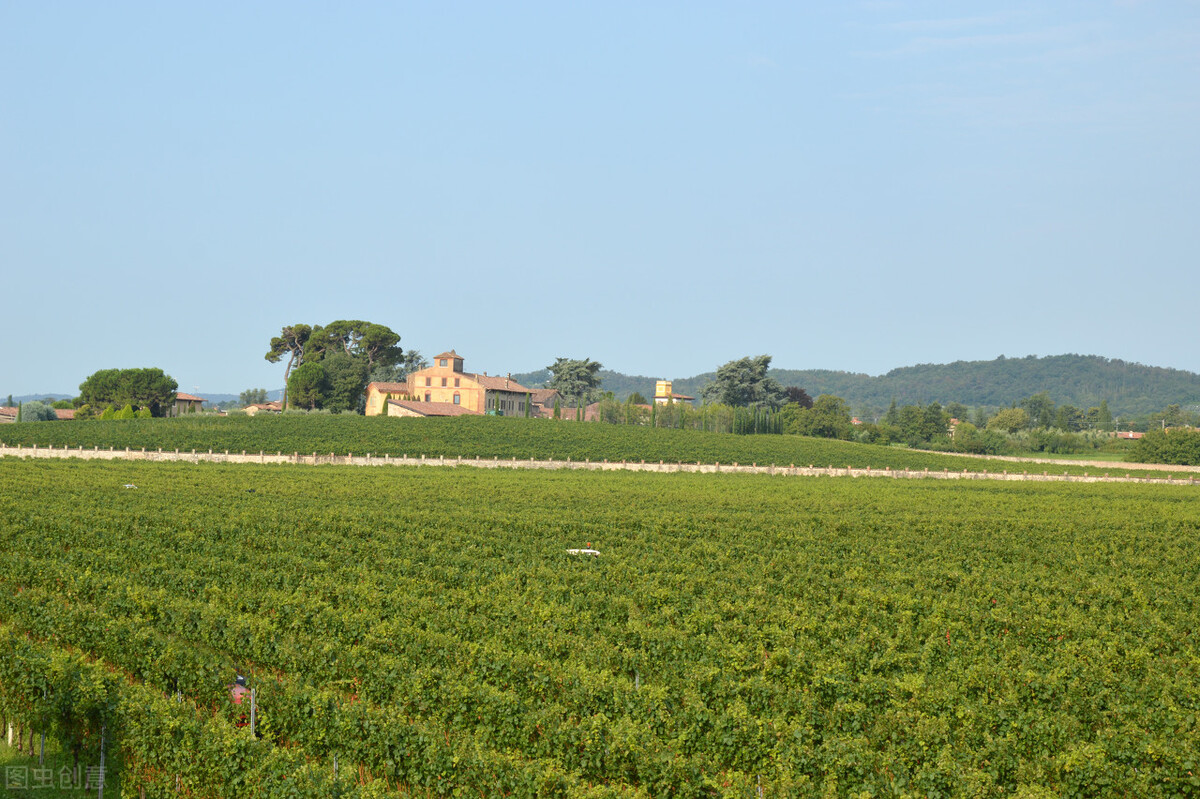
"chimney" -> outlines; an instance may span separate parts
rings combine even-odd
[[[506,389],[509,388],[509,383],[511,379],[511,373],[508,373],[506,377],[506,381],[505,385]]]

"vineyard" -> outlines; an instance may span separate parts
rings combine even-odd
[[[84,447],[242,452],[335,453],[482,457],[665,462],[803,465],[968,471],[1013,469],[1012,464],[997,460],[953,456],[835,440],[786,435],[748,435],[560,421],[480,417],[402,419],[348,415],[278,416],[248,417],[195,417],[1,425],[0,444],[29,446]],[[1056,472],[1096,473],[1096,466],[1071,465],[1054,467]]]
[[[876,480],[782,480],[765,476],[194,465],[0,459],[0,714],[27,736],[45,729],[94,762],[102,729],[123,796],[905,796],[1200,796],[1199,506],[1190,487]],[[236,725],[226,686],[244,673],[257,694],[258,738]],[[601,552],[595,557],[566,554],[584,546]]]

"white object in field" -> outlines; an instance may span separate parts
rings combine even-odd
[[[568,549],[565,551],[569,554],[578,555],[590,555],[597,556],[600,554],[597,550],[591,549]]]
[[[136,489],[137,487],[136,485],[132,484],[124,484],[123,487],[127,489]]]

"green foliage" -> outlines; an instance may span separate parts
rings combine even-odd
[[[1189,465],[1200,465],[1200,431],[1190,430],[1160,430],[1149,430],[1136,444],[1129,458],[1135,462]]]
[[[399,346],[400,336],[386,326],[361,320],[337,320],[323,327],[300,324],[283,327],[280,336],[273,338],[266,359],[275,364],[286,355],[288,359],[285,375],[285,406],[311,410],[327,409],[333,412],[353,411],[361,413],[365,405],[365,392],[368,381],[397,382],[413,368],[420,368],[425,362],[416,351],[406,352]]]
[[[322,407],[330,389],[329,378],[324,365],[318,361],[302,363],[292,373],[288,381],[287,388],[289,408],[294,407],[311,410]]]
[[[755,357],[746,357],[726,363],[718,369],[713,381],[705,386],[701,394],[705,403],[716,403],[737,407],[748,407],[766,409],[777,409],[789,401],[785,389],[773,378],[767,374],[772,357],[766,354]]]
[[[1014,433],[1029,426],[1031,421],[1028,412],[1022,408],[1008,408],[997,412],[987,423],[987,429],[1009,433]]]
[[[429,367],[428,362],[417,350],[404,351],[403,357],[393,362],[385,363],[377,363],[370,367],[369,382],[379,382],[400,383],[405,381],[410,373]]]
[[[1029,425],[1034,428],[1041,428],[1046,429],[1054,426],[1054,422],[1056,409],[1054,401],[1050,399],[1048,392],[1042,392],[1022,399],[1019,406],[1026,411],[1029,417]]]
[[[268,400],[268,393],[266,389],[261,388],[255,389],[248,389],[240,393],[238,401],[239,406],[244,407],[249,405],[266,403]]]
[[[1070,354],[1044,357],[1000,358],[990,361],[961,361],[949,364],[925,364],[895,369],[881,376],[824,370],[771,370],[771,375],[784,384],[805,385],[811,393],[829,393],[844,397],[855,407],[867,404],[885,408],[893,396],[903,404],[926,404],[932,401],[964,403],[971,406],[1006,407],[1032,395],[1045,391],[1053,401],[1085,408],[1097,406],[1104,400],[1114,413],[1129,416],[1148,414],[1170,402],[1200,403],[1200,374],[1174,369],[1154,367],[1099,356]],[[703,374],[691,380],[677,380],[679,390],[687,392],[689,384],[707,379]]]
[[[57,420],[57,414],[52,406],[37,400],[22,403],[19,407],[19,421],[26,422],[51,421]]]
[[[559,357],[547,369],[553,374],[545,387],[556,390],[570,406],[577,407],[588,404],[595,398],[600,384],[597,374],[601,368],[601,364],[587,359],[578,360]]]
[[[134,410],[132,406],[127,403],[122,409],[114,414],[113,418],[123,420],[136,418]]]
[[[369,363],[363,358],[340,352],[337,352],[323,359],[320,363],[326,373],[326,393],[321,402],[322,407],[335,413],[347,411],[362,412],[365,402],[365,395],[369,374]]]
[[[854,435],[854,428],[848,406],[841,398],[830,395],[821,395],[814,402],[812,408],[805,408],[798,404],[789,404],[782,410],[783,426],[784,432],[806,436],[850,440]]]
[[[178,387],[177,382],[158,368],[143,368],[139,369],[113,369],[101,370],[90,375],[80,386],[80,403],[97,407],[111,405],[117,406],[130,405],[136,408],[148,408],[155,417],[164,416],[173,407]]]
[[[752,476],[599,474],[431,469],[289,468],[8,460],[0,464],[0,713],[16,721],[53,720],[56,732],[95,750],[97,723],[108,725],[125,795],[175,795],[214,797],[360,795],[359,774],[420,795],[640,796],[795,795],[1039,795],[1188,796],[1199,731],[1200,674],[1192,633],[1200,619],[1190,593],[1200,516],[1190,487],[778,479]],[[225,687],[239,671],[258,689],[261,740],[235,729]],[[602,555],[580,560],[562,550],[591,542]],[[333,756],[350,779],[331,785]],[[623,429],[565,423],[550,428]]]

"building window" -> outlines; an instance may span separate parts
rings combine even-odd
[[[446,388],[447,384],[447,378],[443,377],[442,379],[441,377],[441,386]]]
[[[425,402],[430,402],[431,400],[431,393],[427,391],[428,392],[425,392],[424,398]]]
[[[454,386],[457,388],[460,387],[460,378],[455,378],[454,382]]]
[[[432,385],[431,381],[431,377],[426,377],[425,380],[425,384],[427,387]]]
[[[461,401],[460,394],[456,391],[453,396],[453,405],[460,405]]]
[[[447,359],[439,359],[439,367],[446,367],[447,365]]]

